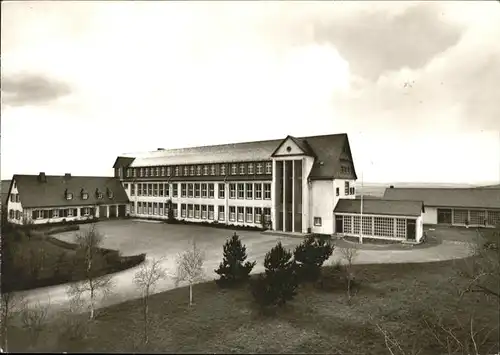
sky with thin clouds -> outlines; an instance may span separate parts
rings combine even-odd
[[[417,182],[487,183],[500,181],[500,3],[496,1],[469,2],[437,1],[413,2],[408,1],[258,2],[183,2],[109,1],[103,2],[10,1],[1,3],[2,104],[1,109],[1,177],[8,180],[14,173],[33,174],[43,171],[48,174],[111,175],[115,158],[122,153],[215,144],[348,132],[358,175],[362,170],[365,181],[376,182],[406,181]]]

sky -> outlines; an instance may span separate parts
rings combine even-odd
[[[1,3],[1,177],[8,180],[14,174],[45,174],[111,175],[113,162],[121,153],[184,147],[336,133],[348,133],[356,169],[366,182],[389,182],[394,181],[468,183],[499,182],[500,175],[500,2],[406,1],[242,2],[105,2],[10,1]]]

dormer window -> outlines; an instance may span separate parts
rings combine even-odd
[[[72,200],[73,198],[73,194],[66,189],[65,192],[65,196],[66,200]]]
[[[95,194],[97,199],[102,199],[103,197],[103,193],[101,192],[97,189],[96,188],[96,192]]]
[[[81,197],[83,200],[87,200],[88,198],[88,193],[86,192],[82,189],[81,192]]]
[[[107,191],[107,195],[109,199],[112,199],[113,197],[113,193],[108,187]]]

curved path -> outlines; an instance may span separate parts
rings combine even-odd
[[[358,264],[389,263],[419,263],[453,259],[466,257],[470,255],[469,247],[464,243],[450,242],[444,241],[443,243],[427,248],[403,250],[368,250],[360,249],[354,262]],[[143,229],[154,228],[167,229],[174,235],[176,231],[183,230],[189,235],[209,235],[204,240],[198,238],[197,242],[206,253],[205,270],[207,280],[215,279],[216,275],[213,270],[217,268],[222,258],[222,244],[226,237],[231,235],[234,231],[194,226],[166,226],[144,227],[145,223],[135,222],[137,224],[129,224],[128,228],[139,228],[141,232],[147,232]],[[284,246],[290,249],[301,242],[300,238],[284,237],[277,237],[266,235],[262,235],[258,232],[237,232],[247,247],[248,259],[258,261],[252,273],[258,273],[264,271],[263,262],[265,254],[279,239]],[[176,247],[166,246],[161,249],[157,243],[167,243],[164,239],[148,245],[149,238],[145,237],[142,243],[134,239],[132,243],[135,253],[147,252],[147,259],[154,257],[164,257],[163,266],[171,275],[175,271],[175,254],[187,245],[189,238],[179,239],[173,237]],[[113,292],[108,298],[98,301],[97,307],[104,307],[140,297],[140,294],[133,282],[134,275],[141,266],[139,266],[114,274],[113,278],[114,284]],[[46,304],[50,301],[50,312],[57,312],[68,308],[69,302],[66,292],[68,284],[66,284],[19,292],[29,303],[37,303]],[[104,243],[103,247],[118,247],[117,242],[112,239],[116,222],[104,222],[102,229],[110,242]],[[169,277],[158,284],[154,293],[166,291],[175,287],[173,279]],[[341,259],[338,247],[325,265]],[[119,249],[125,254],[131,254],[126,245],[120,245]],[[69,234],[56,236],[67,241],[73,237]],[[209,234],[218,235],[214,240]]]

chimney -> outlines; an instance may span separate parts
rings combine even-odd
[[[157,151],[163,151],[166,149],[164,148],[157,148]]]
[[[45,172],[40,172],[38,177],[38,181],[41,182],[45,182],[47,181],[46,178]]]
[[[390,185],[390,189],[393,189],[394,187],[394,185]]]
[[[69,173],[65,173],[64,176],[65,179],[70,179],[71,178],[71,174]]]

